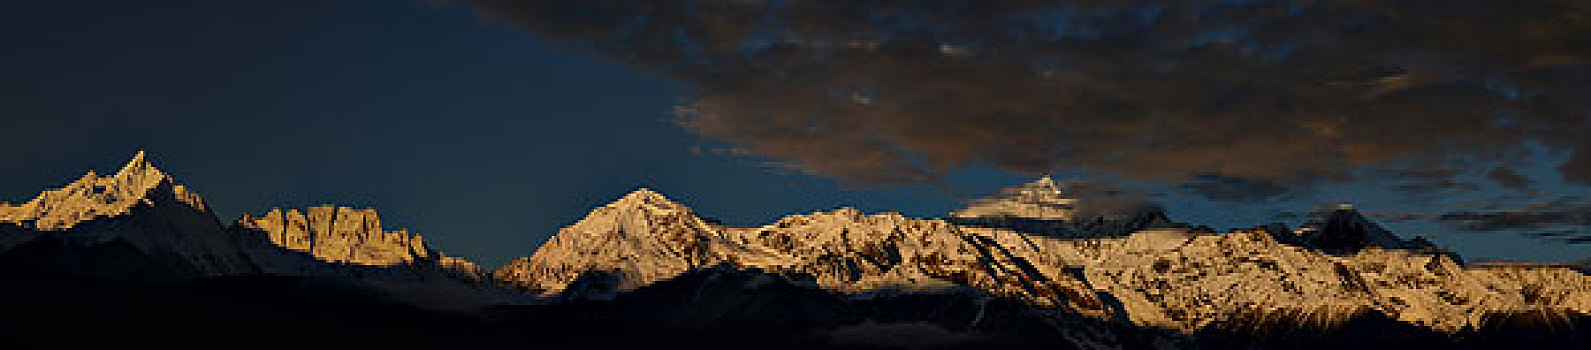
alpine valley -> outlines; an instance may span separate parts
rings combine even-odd
[[[1274,224],[1226,232],[1171,221],[1161,209],[1148,203],[1103,203],[1073,194],[1078,187],[1046,178],[1002,191],[938,219],[844,209],[789,216],[760,227],[731,227],[709,220],[657,191],[637,189],[564,228],[536,251],[492,271],[426,244],[420,236],[387,228],[374,210],[331,206],[271,209],[224,223],[195,190],[180,184],[140,153],[113,175],[90,174],[21,204],[0,204],[0,349],[118,348],[598,348],[684,346],[715,348],[1005,348],[1168,349],[1402,347],[1410,348],[1575,347],[1591,343],[1591,279],[1584,264],[1473,264],[1428,239],[1395,236],[1348,206],[1322,212],[1296,230]]]

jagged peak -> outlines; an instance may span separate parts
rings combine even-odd
[[[158,186],[161,182],[171,180],[169,175],[155,167],[144,151],[140,150],[114,174],[99,178],[109,180],[96,184],[103,186],[113,186],[146,191]],[[91,170],[90,175],[95,174]]]
[[[155,187],[163,181],[171,179],[169,175],[155,167],[148,157],[145,151],[140,150],[114,174],[109,176],[97,176],[91,169],[80,182],[85,180],[96,182],[95,185],[110,187],[111,186],[146,191]]]
[[[1049,220],[1069,220],[1074,214],[1078,199],[1069,197],[1054,179],[1046,175],[1034,181],[998,190],[995,195],[974,200],[966,208],[950,213],[951,217],[964,218],[1019,218]]]
[[[132,175],[151,172],[160,172],[148,159],[147,154],[144,150],[140,150],[118,171],[117,176]]]
[[[156,168],[144,150],[132,155],[132,158],[112,175],[101,177],[91,170],[78,181],[105,188],[115,188],[128,189],[142,193],[161,185],[161,181],[173,180],[168,174]]]
[[[125,213],[138,204],[148,202],[152,191],[171,180],[167,174],[155,168],[144,151],[139,151],[115,175],[103,176],[91,170],[75,181],[63,187],[44,191],[29,202],[19,205],[0,205],[0,222],[27,223],[36,229],[51,230],[62,230],[69,229],[80,223],[100,217],[119,215]],[[171,195],[180,202],[200,210],[207,210],[197,194],[183,186],[172,184]]]

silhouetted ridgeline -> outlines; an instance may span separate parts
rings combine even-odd
[[[386,230],[374,211],[331,207],[279,210],[224,226],[195,194],[151,166],[141,154],[114,176],[92,175],[21,205],[0,205],[0,349],[164,346],[186,348],[380,348],[697,346],[746,348],[1328,348],[1358,346],[1426,348],[1583,345],[1591,318],[1591,278],[1573,269],[1551,266],[1469,265],[1428,240],[1402,240],[1350,209],[1331,212],[1295,231],[1276,226],[1222,233],[1167,221],[1158,208],[1126,205],[1107,212],[1067,197],[1067,187],[1045,179],[979,202],[948,221],[844,210],[790,216],[759,228],[728,227],[701,218],[685,206],[644,188],[592,212],[533,253],[489,273],[463,259],[443,254],[402,230]]]

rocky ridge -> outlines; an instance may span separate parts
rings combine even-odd
[[[591,215],[564,229],[530,257],[517,259],[494,272],[497,279],[548,295],[569,294],[567,289],[595,272],[615,276],[614,291],[595,293],[581,288],[581,293],[606,295],[633,290],[692,270],[724,265],[812,277],[817,287],[849,293],[888,291],[913,292],[950,292],[971,287],[1030,301],[1039,305],[1063,307],[1099,314],[1107,312],[1100,301],[1065,271],[1042,271],[992,241],[1020,239],[1007,232],[989,232],[1000,237],[979,235],[942,221],[909,219],[897,214],[864,215],[853,209],[789,217],[761,228],[728,228],[710,224],[687,208],[651,190],[641,189],[594,211]]]
[[[686,207],[644,188],[598,210],[578,223],[564,229],[531,257],[518,259],[494,272],[500,280],[549,295],[558,295],[595,270],[613,280],[609,296],[667,279],[687,271],[722,265],[808,277],[818,286],[858,297],[903,291],[917,293],[972,291],[1017,299],[1044,308],[1059,308],[1103,318],[1116,318],[1141,326],[1189,332],[1241,322],[1314,325],[1327,328],[1366,314],[1376,314],[1448,334],[1481,328],[1488,320],[1512,314],[1591,314],[1591,277],[1567,268],[1466,268],[1456,256],[1422,240],[1404,240],[1386,232],[1349,208],[1331,212],[1293,232],[1277,226],[1221,233],[1154,220],[1137,222],[1130,233],[1113,235],[1033,234],[1006,227],[929,219],[914,219],[891,213],[868,215],[852,209],[791,216],[758,228],[723,227],[705,222]],[[1068,230],[1080,227],[1073,207],[1056,205],[1033,210],[963,210],[954,215],[966,219],[989,213],[1004,219],[1051,221]],[[1054,185],[1047,179],[1004,194],[1017,194],[1027,199],[1056,197],[1038,193]],[[1038,213],[1036,218],[1020,218],[1021,213]],[[987,208],[999,198],[980,202]]]

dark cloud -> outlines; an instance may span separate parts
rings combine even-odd
[[[1166,210],[1162,205],[1154,201],[1144,192],[1116,187],[1105,184],[1094,184],[1078,182],[1071,182],[1064,189],[1064,197],[1077,200],[1076,211],[1073,218],[1098,218],[1110,220],[1121,220],[1139,216],[1149,213],[1162,213]]]
[[[1425,220],[1428,216],[1420,213],[1368,213],[1373,217],[1379,220],[1395,223],[1418,220]]]
[[[599,0],[541,1],[476,0],[467,2],[490,20],[509,24],[692,84],[697,96],[681,110],[681,124],[691,130],[811,172],[874,183],[926,182],[947,171],[979,163],[1022,172],[1080,170],[1138,180],[1191,185],[1190,189],[1219,198],[1265,198],[1272,189],[1316,181],[1352,179],[1353,170],[1416,158],[1499,159],[1502,152],[1532,140],[1574,156],[1561,170],[1571,180],[1591,182],[1591,150],[1582,134],[1591,131],[1591,22],[1591,0],[1315,1],[920,1],[886,0],[824,1]],[[1436,181],[1413,186],[1410,191],[1463,187],[1461,183]],[[1523,182],[1494,172],[1493,178],[1512,187]],[[1238,181],[1204,181],[1209,174]]]
[[[1508,168],[1496,168],[1488,173],[1488,178],[1506,187],[1514,189],[1528,189],[1534,181]]]
[[[1227,176],[1216,174],[1201,174],[1194,177],[1193,181],[1182,184],[1182,188],[1204,197],[1216,200],[1227,201],[1253,201],[1271,199],[1290,192],[1288,187],[1270,180]]]
[[[1440,215],[1437,220],[1456,222],[1462,222],[1466,229],[1482,231],[1556,228],[1566,226],[1591,226],[1591,213],[1582,208],[1577,208],[1573,210],[1559,211],[1545,210],[1533,211],[1525,210],[1494,212],[1454,212]]]
[[[1423,180],[1431,180],[1450,179],[1460,174],[1459,170],[1444,168],[1442,164],[1430,163],[1426,163],[1408,167],[1389,169],[1385,169],[1378,172],[1381,176],[1393,178]]]
[[[1402,183],[1394,187],[1395,190],[1409,194],[1439,194],[1445,191],[1453,190],[1466,191],[1474,191],[1480,189],[1479,185],[1473,183],[1456,180],[1449,178],[1441,178],[1422,181]]]
[[[1434,221],[1452,224],[1464,230],[1483,232],[1510,232],[1545,240],[1558,241],[1570,244],[1584,244],[1591,243],[1591,203],[1584,202],[1578,197],[1566,196],[1549,200],[1532,202],[1520,207],[1504,211],[1469,211],[1445,213],[1434,217]]]

